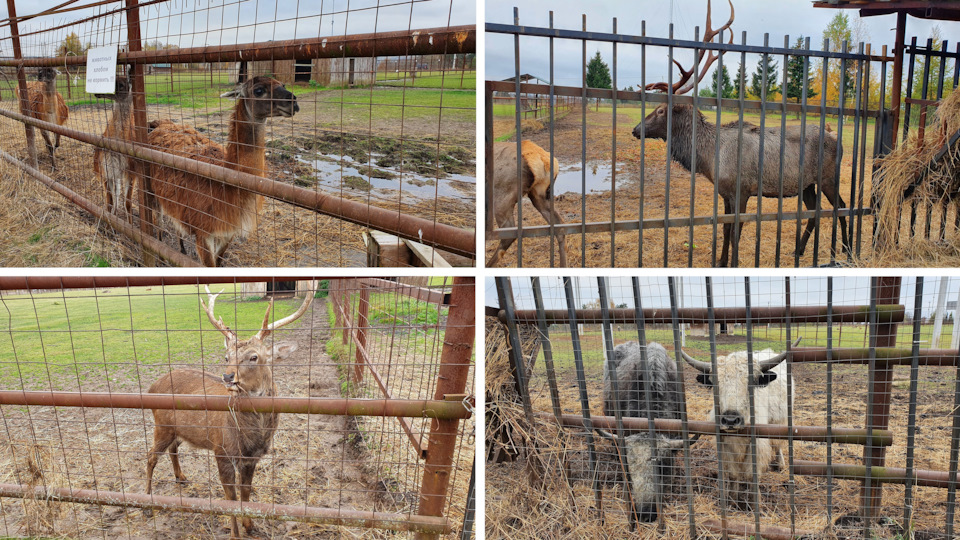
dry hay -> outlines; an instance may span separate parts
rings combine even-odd
[[[923,236],[913,236],[906,208],[913,206],[904,204],[904,192],[910,186],[915,184],[920,174],[925,173],[926,177],[911,197],[919,209],[927,209],[927,214],[918,216],[918,228],[924,228],[924,219],[932,219],[934,224],[946,219],[948,206],[960,186],[958,165],[960,161],[960,146],[956,145],[948,149],[947,155],[932,166],[931,161],[951,135],[960,130],[960,92],[953,92],[937,106],[933,123],[927,128],[924,140],[920,142],[918,130],[913,130],[907,139],[888,155],[878,160],[875,191],[878,200],[877,235],[877,251],[873,258],[862,263],[872,266],[960,267],[960,234],[949,224],[946,237],[940,241],[938,232]]]
[[[64,512],[64,504],[51,499],[40,497],[34,489],[38,487],[43,488],[55,488],[67,486],[61,459],[55,456],[52,448],[37,444],[28,444],[22,441],[12,441],[3,446],[6,458],[0,462],[0,471],[7,471],[0,478],[5,483],[11,482],[23,485],[28,491],[28,495],[21,500],[23,516],[20,529],[28,536],[54,536],[58,534],[57,524]],[[26,451],[15,451],[17,447],[30,449]],[[13,499],[8,499],[8,504],[12,503]]]

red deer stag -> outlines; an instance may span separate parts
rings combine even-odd
[[[538,145],[530,141],[521,141],[522,167],[522,194],[527,196],[547,222],[555,225],[564,223],[556,211],[550,207],[549,201],[552,197],[550,170],[550,155]],[[493,201],[497,227],[514,227],[514,212],[517,204],[523,201],[517,199],[517,155],[515,142],[494,142]],[[487,267],[494,266],[516,239],[502,239],[496,251],[487,263]],[[557,232],[560,267],[567,266],[566,257],[565,234]],[[559,172],[559,161],[553,159],[553,180]],[[493,224],[487,223],[487,230],[492,232]]]
[[[230,122],[228,142],[226,149],[190,127],[163,120],[151,122],[148,140],[150,145],[167,152],[263,177],[267,174],[265,155],[265,120],[271,116],[291,117],[299,111],[296,97],[278,81],[268,77],[259,76],[248,80],[220,97],[238,98]],[[183,250],[182,235],[195,234],[198,255],[205,266],[217,266],[228,246],[236,235],[253,231],[264,201],[263,196],[178,169],[152,164],[152,186],[162,212],[171,218],[181,235],[181,250]]]
[[[56,77],[60,74],[57,69],[48,67],[40,68],[37,76],[38,80],[27,83],[27,108],[25,114],[36,119],[60,125],[66,124],[69,114],[69,110],[63,98],[56,89]],[[55,134],[52,143],[48,131],[40,129],[40,131],[49,153],[53,170],[56,171],[55,155],[55,149],[60,147],[60,134]],[[20,97],[19,88],[15,88],[16,98]]]
[[[179,483],[187,483],[178,459],[178,446],[185,442],[198,448],[213,450],[220,479],[227,500],[237,500],[236,486],[242,503],[249,501],[253,477],[259,460],[269,451],[279,420],[277,413],[223,411],[154,409],[154,442],[148,458],[146,492],[151,494],[153,472],[161,453],[169,452],[175,477]],[[224,372],[221,376],[194,369],[179,369],[164,375],[149,388],[149,393],[251,397],[276,396],[276,388],[273,377],[273,363],[288,356],[298,348],[295,343],[265,343],[272,332],[300,318],[308,309],[314,296],[312,285],[306,292],[306,297],[297,311],[288,317],[269,323],[273,300],[268,305],[261,328],[255,336],[243,341],[214,314],[215,300],[220,293],[213,294],[206,288],[210,305],[201,304],[213,326],[223,334],[226,351]],[[237,520],[234,515],[231,525],[232,538],[240,538]],[[243,516],[243,525],[248,535],[254,531],[252,520]]]
[[[757,195],[760,178],[760,127],[751,124],[735,122],[719,126],[707,122],[702,114],[689,104],[674,104],[670,115],[665,104],[661,104],[633,129],[633,137],[667,140],[668,117],[672,119],[670,136],[671,157],[688,170],[695,170],[717,186],[718,193],[723,200],[725,214],[745,213],[749,198]],[[799,126],[790,126],[782,133],[780,128],[768,127],[764,130],[762,196],[775,198],[801,196],[807,209],[817,209],[817,185],[837,212],[846,206],[839,192],[839,179],[836,174],[836,166],[842,158],[842,150],[837,148],[837,136],[828,131],[822,134],[817,127],[807,127],[805,137],[801,139]],[[740,233],[744,225],[741,221],[735,235],[732,222],[723,225],[723,245],[719,266],[737,265]],[[690,91],[694,85],[692,76],[699,66],[695,65],[686,71],[677,61],[673,60],[681,70],[680,80],[671,86],[661,82],[646,85],[645,90],[657,90],[679,95]],[[731,15],[726,24],[716,30],[711,29],[710,4],[709,0],[704,42],[708,43],[723,30],[728,30],[734,19],[734,7],[730,0]],[[802,255],[810,235],[818,223],[819,215],[809,219],[796,251],[798,255]],[[721,53],[710,52],[697,80],[704,81],[709,68]],[[843,250],[848,253],[846,218],[839,214]],[[780,183],[781,143],[783,147],[783,178],[782,193]],[[691,150],[695,150],[696,163],[691,163]],[[692,141],[695,122],[697,139]],[[731,245],[733,253],[731,262],[729,256]],[[802,172],[800,168],[801,154],[803,159]],[[822,162],[818,155],[822,148]],[[738,198],[738,174],[740,179]]]

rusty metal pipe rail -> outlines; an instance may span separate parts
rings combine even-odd
[[[911,482],[915,485],[948,489],[951,485],[949,472],[941,471],[914,469]],[[902,484],[906,483],[906,469],[893,467],[872,466],[870,474],[871,479],[876,482]],[[830,468],[832,478],[862,481],[866,476],[866,467],[863,465],[831,463]],[[823,462],[804,460],[795,460],[793,466],[793,474],[827,477],[827,463]]]
[[[475,24],[399,31],[309,38],[276,41],[152,51],[120,52],[117,59],[118,63],[142,64],[220,62],[330,58],[345,58],[466,53],[476,53],[476,31]],[[59,57],[0,60],[0,66],[49,67],[86,64],[86,55],[72,56]]]
[[[956,366],[958,362],[958,349],[919,349],[918,365],[936,367],[947,367]],[[903,348],[878,348],[874,351],[877,365],[894,366],[898,365],[907,366],[912,364],[912,350]],[[830,363],[857,364],[870,364],[870,350],[866,348],[833,348],[831,352]],[[798,347],[791,350],[791,362],[828,362],[827,351],[824,347]]]
[[[725,526],[718,519],[708,519],[699,523],[710,531],[721,534],[727,534],[752,538],[756,533],[756,527],[752,524],[731,521],[727,521]],[[765,525],[760,527],[760,538],[768,540],[792,540],[795,538],[816,538],[820,533],[816,531],[810,531],[796,530],[794,535],[790,528]]]
[[[140,493],[126,493],[98,490],[88,490],[37,486],[33,488],[17,484],[0,484],[0,497],[35,498],[39,500],[51,500],[63,502],[165,510],[174,510],[213,515],[247,516],[251,518],[306,522],[403,531],[419,531],[444,534],[452,533],[452,527],[446,518],[381,512],[369,512],[336,508],[326,508],[298,505],[283,505],[268,503],[245,502],[187,497],[148,495]]]
[[[303,281],[327,279],[352,279],[350,278],[321,276],[306,277],[302,276],[198,276],[138,276],[0,276],[0,290],[16,290],[39,289],[49,290],[134,287],[155,286],[223,284],[282,281]]]
[[[0,405],[22,405],[109,408],[145,409],[209,410],[270,413],[290,413],[365,416],[432,418],[443,419],[467,419],[472,414],[460,401],[428,400],[320,398],[276,397],[253,397],[235,398],[231,396],[86,392],[20,391],[0,390]]]
[[[104,221],[119,232],[155,254],[174,264],[186,267],[197,267],[202,266],[196,261],[152,237],[143,235],[141,231],[115,215],[108,212],[105,209],[60,183],[49,177],[37,169],[11,155],[4,151],[0,150],[0,158],[19,168],[97,218]]]
[[[755,324],[776,323],[786,323],[789,318],[790,324],[805,323],[827,323],[827,306],[796,306],[788,310],[784,307],[752,307],[750,321]],[[846,322],[868,322],[870,314],[868,306],[834,306],[832,317],[833,323]],[[746,309],[742,307],[714,308],[716,322],[734,323],[746,321]],[[904,305],[877,305],[877,320],[881,322],[901,322],[904,318]],[[674,322],[669,308],[644,308],[643,315],[646,324],[670,324]],[[706,308],[679,308],[677,323],[706,323],[708,319]],[[611,320],[616,323],[636,323],[635,311],[633,308],[609,309]],[[602,320],[601,309],[580,309],[575,310],[577,321],[583,323]],[[570,322],[567,310],[545,310],[545,316],[547,324],[561,324]],[[516,310],[516,320],[517,324],[537,324],[537,310]],[[501,310],[498,315],[501,321],[505,321],[505,312]]]
[[[142,160],[167,166],[201,176],[356,224],[384,231],[401,237],[444,249],[465,257],[475,258],[475,235],[474,231],[437,223],[421,218],[340,198],[271,180],[251,174],[167,153],[118,139],[105,137],[63,127],[56,124],[42,121],[1,108],[0,115],[89,144],[110,150]]]
[[[754,433],[759,437],[774,439],[789,439],[791,432],[787,425],[757,424],[752,427],[748,426],[736,432],[724,432],[723,436],[751,437]],[[833,428],[830,436],[833,443],[865,445],[871,444],[866,429],[852,428]],[[822,442],[828,441],[828,429],[824,426],[793,426],[792,440]],[[676,434],[683,432],[681,420],[670,419],[654,419],[655,431]],[[697,433],[711,436],[715,434],[715,426],[714,422],[696,421],[687,421],[687,429],[689,433]],[[891,446],[893,442],[893,434],[888,430],[874,429],[872,445],[877,446]],[[590,421],[593,426],[609,430],[616,429],[616,419],[612,416],[591,416]],[[644,418],[622,418],[624,427],[634,430],[648,430],[648,420]],[[563,426],[576,427],[584,427],[583,417],[576,415],[561,415],[560,422]],[[553,413],[536,412],[536,416],[546,421],[557,421]]]

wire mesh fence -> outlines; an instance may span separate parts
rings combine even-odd
[[[308,278],[20,278],[0,278],[0,301],[6,314],[0,356],[0,433],[4,456],[0,461],[0,535],[91,537],[220,536],[224,530],[276,537],[326,538],[332,534],[388,537],[403,531],[422,539],[465,533],[473,458],[473,381],[474,289],[472,278],[333,279],[314,282]],[[369,298],[364,317],[359,316],[359,298]]]
[[[497,278],[488,282],[486,333],[486,532],[490,538],[621,537],[633,529],[644,538],[706,538],[742,535],[769,538],[954,538],[957,460],[960,443],[957,304],[960,282],[953,278],[807,277],[795,278]]]
[[[911,248],[918,237],[934,252],[938,241],[956,236],[955,163],[952,159],[960,100],[954,95],[960,57],[947,42],[908,46],[899,59],[910,64],[903,81],[893,81],[895,56],[864,43],[813,42],[793,36],[772,37],[738,29],[732,2],[728,21],[724,2],[691,35],[675,35],[672,28],[632,24],[630,30],[583,15],[582,29],[555,27],[552,15],[514,9],[510,25],[505,12],[484,27],[496,59],[513,58],[509,79],[485,81],[487,261],[519,266],[646,267],[806,267],[840,263],[870,266],[916,266],[896,242]],[[589,65],[602,58],[610,73],[605,89],[592,80]],[[874,240],[880,209],[893,215],[881,246]],[[904,153],[880,160],[902,136]],[[747,79],[746,71],[754,62],[767,68]],[[717,74],[729,72],[730,81],[716,85]],[[531,112],[532,102],[548,109],[541,114]],[[929,186],[917,197],[911,184]],[[487,70],[506,73],[501,61]]]
[[[113,250],[101,257],[116,265],[196,264],[242,266],[366,266],[365,232],[388,234],[378,242],[396,247],[412,242],[425,246],[399,265],[473,264],[475,210],[475,12],[473,2],[456,0],[409,0],[393,2],[217,2],[203,0],[90,4],[85,11],[49,10],[34,17],[27,3],[9,2],[10,17],[0,29],[0,91],[4,158],[9,176],[30,175],[68,199],[67,217],[82,224],[92,216],[112,227]],[[87,54],[100,55],[104,49],[117,50],[117,83],[110,93],[86,93]],[[40,231],[39,236],[75,236],[65,225],[55,229],[33,214],[24,216],[19,230]],[[58,266],[55,251],[34,264]],[[50,196],[49,206],[63,205],[63,198]],[[8,264],[31,264],[12,257]]]

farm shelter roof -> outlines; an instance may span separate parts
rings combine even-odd
[[[862,17],[902,12],[918,18],[943,20],[960,21],[960,1],[952,0],[927,1],[913,0],[831,0],[827,1],[814,1],[814,7],[841,9],[858,9]]]

